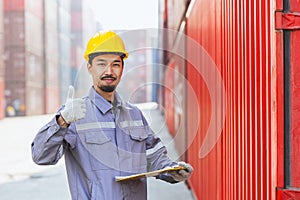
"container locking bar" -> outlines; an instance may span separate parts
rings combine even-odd
[[[275,14],[275,29],[280,30],[295,30],[300,29],[300,13],[293,13],[291,12],[285,13],[281,11],[276,11]]]

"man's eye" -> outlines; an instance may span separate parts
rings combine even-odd
[[[120,67],[120,64],[119,63],[115,63],[114,62],[113,67]]]
[[[105,67],[107,65],[104,63],[98,63],[97,65],[101,67]]]

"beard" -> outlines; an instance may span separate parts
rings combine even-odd
[[[103,85],[99,86],[99,89],[105,92],[113,92],[115,90],[116,86],[114,85]]]

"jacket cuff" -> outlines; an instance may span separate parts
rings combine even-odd
[[[160,174],[155,178],[162,180],[163,180],[170,183],[175,184],[173,183],[178,183],[178,181],[175,181],[172,176],[166,173],[167,174]]]

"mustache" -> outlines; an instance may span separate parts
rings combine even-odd
[[[116,77],[115,77],[111,75],[107,75],[102,77],[101,76],[101,80],[109,78],[110,79],[116,80]]]

